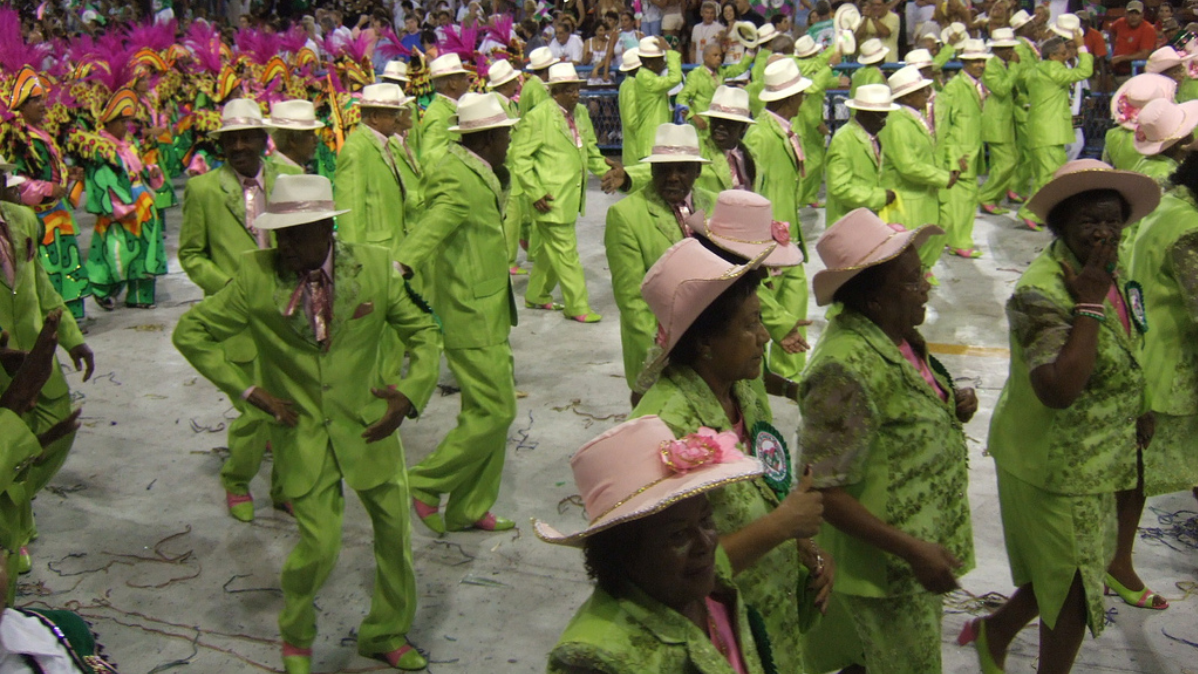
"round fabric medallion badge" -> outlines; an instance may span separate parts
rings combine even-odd
[[[781,500],[788,495],[792,485],[792,470],[790,453],[779,431],[769,423],[759,422],[754,425],[751,433],[752,443],[752,454],[764,464],[764,480]]]
[[[1130,315],[1135,326],[1141,334],[1146,333],[1148,329],[1146,310],[1144,299],[1144,293],[1141,285],[1135,281],[1127,282],[1125,292]]]

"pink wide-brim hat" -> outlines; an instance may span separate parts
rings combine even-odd
[[[752,479],[763,473],[761,462],[736,451],[713,455],[709,461],[679,473],[669,462],[669,448],[677,439],[669,427],[659,417],[650,415],[630,420],[611,429],[584,445],[571,459],[571,466],[577,488],[582,497],[589,525],[574,534],[564,534],[543,521],[533,520],[534,531],[541,540],[552,544],[581,547],[587,537],[618,525],[653,515],[688,498],[737,482]]]
[[[1124,226],[1138,221],[1156,209],[1161,197],[1161,189],[1155,180],[1141,173],[1117,170],[1102,161],[1091,159],[1080,159],[1066,163],[1054,173],[1054,178],[1028,200],[1026,205],[1035,215],[1046,221],[1049,214],[1057,204],[1074,195],[1093,190],[1116,190],[1131,204],[1131,212]]]
[[[1198,100],[1179,104],[1174,103],[1170,100],[1158,99],[1148,103],[1139,113],[1132,146],[1142,155],[1156,155],[1191,135],[1198,126]]]
[[[1145,72],[1153,74],[1163,73],[1170,69],[1179,65],[1187,64],[1195,58],[1194,56],[1181,54],[1171,47],[1163,47],[1151,53],[1145,64]]]
[[[689,217],[687,223],[693,231],[722,249],[749,260],[757,259],[762,253],[768,253],[760,264],[766,267],[791,267],[801,264],[804,260],[803,254],[795,243],[791,240],[789,223],[773,221],[771,202],[763,196],[743,190],[727,190],[719,194],[710,217],[704,217],[704,212],[698,211]]]
[[[1176,93],[1177,84],[1173,79],[1159,74],[1149,73],[1142,73],[1131,78],[1119,87],[1111,99],[1110,108],[1112,119],[1118,124],[1129,130],[1135,131],[1138,115],[1142,108],[1150,102],[1159,98],[1173,100]]]
[[[657,319],[659,327],[657,346],[661,348],[659,359],[664,359],[702,312],[717,298],[747,272],[759,267],[764,259],[774,250],[776,244],[767,246],[745,264],[739,265],[731,263],[705,248],[701,242],[691,237],[672,245],[648,271],[641,286],[642,296]]]
[[[832,302],[837,290],[863,270],[895,259],[910,246],[918,247],[932,235],[944,234],[944,230],[931,224],[909,230],[898,224],[888,224],[867,208],[857,208],[844,216],[825,231],[816,244],[816,251],[827,268],[816,273],[811,282],[818,306],[824,306]]]

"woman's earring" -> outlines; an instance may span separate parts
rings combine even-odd
[[[709,361],[713,359],[713,356],[710,350],[706,350],[703,355],[703,359]]]

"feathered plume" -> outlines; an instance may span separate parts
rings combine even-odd
[[[486,26],[486,36],[495,41],[505,45],[509,45],[513,37],[513,17],[509,13],[497,16],[493,16]]]
[[[176,21],[172,20],[165,23],[160,23],[149,21],[129,27],[125,32],[125,40],[127,44],[135,49],[148,48],[161,54],[175,43]]]
[[[0,68],[6,77],[10,77],[23,67],[27,65],[40,72],[42,60],[52,47],[47,43],[32,45],[27,44],[21,33],[21,22],[18,12],[10,8],[6,7],[0,10]]]
[[[93,56],[97,66],[92,72],[91,76],[92,80],[104,87],[109,94],[113,93],[130,84],[134,78],[134,70],[131,64],[131,58],[134,48],[124,44],[119,33],[107,33],[97,40],[93,48]]]
[[[332,54],[338,58],[349,58],[360,65],[369,63],[367,56],[370,44],[369,37],[363,30],[357,38],[343,41],[340,45],[335,45],[331,34],[325,38],[324,45],[326,52]]]
[[[242,29],[236,32],[235,42],[242,57],[250,59],[255,64],[264,65],[273,57],[282,51],[281,47],[282,37],[277,34],[253,29]]]
[[[221,48],[221,38],[219,32],[208,23],[196,21],[192,23],[184,39],[184,43],[194,56],[193,63],[198,70],[206,72],[214,76],[219,73],[222,65]]]
[[[391,27],[383,27],[380,31],[378,40],[375,47],[375,52],[385,57],[389,60],[395,60],[401,58],[407,58],[411,56],[411,50],[403,46],[399,37]]]
[[[438,48],[442,54],[449,52],[457,53],[463,62],[468,62],[472,59],[478,43],[479,30],[475,28],[464,28],[459,31],[452,26],[445,26],[445,39],[437,44]]]
[[[307,43],[309,36],[302,26],[298,25],[293,25],[289,30],[279,36],[279,46],[280,52],[294,55]]]

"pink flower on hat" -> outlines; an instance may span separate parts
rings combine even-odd
[[[726,463],[743,459],[745,455],[737,449],[738,439],[736,434],[731,431],[718,432],[708,427],[700,427],[696,432],[679,439],[662,443],[661,452],[663,463],[674,472],[682,474],[703,466]]]
[[[659,323],[655,343],[660,347],[665,348],[668,342],[668,334],[663,325]]]
[[[1116,122],[1122,124],[1133,122],[1137,119],[1140,109],[1132,105],[1125,95],[1119,98],[1116,105],[1118,114]]]
[[[887,226],[895,232],[898,233],[902,233],[907,231],[906,227],[899,223],[887,223]]]
[[[779,244],[784,246],[789,244],[791,239],[789,223],[775,220],[771,222],[771,233],[773,240]]]

